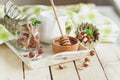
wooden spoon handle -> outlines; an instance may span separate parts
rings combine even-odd
[[[55,7],[54,2],[53,0],[50,0],[53,10],[57,23],[62,37],[63,35],[62,31],[59,20],[58,19],[58,18]]]

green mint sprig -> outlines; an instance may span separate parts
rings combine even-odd
[[[89,34],[91,38],[92,37],[94,39],[92,28],[93,27],[89,27],[89,28],[84,30],[84,32],[88,34],[88,36]]]
[[[41,24],[41,21],[40,21],[35,18],[33,19],[32,20],[32,21],[34,25]]]

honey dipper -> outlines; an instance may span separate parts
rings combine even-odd
[[[71,43],[68,37],[63,35],[61,27],[58,19],[55,7],[53,0],[50,0],[53,10],[57,23],[60,31],[61,35],[59,42],[59,44],[63,46],[67,46],[71,45]]]

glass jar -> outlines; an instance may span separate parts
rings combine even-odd
[[[23,54],[29,57],[30,58],[32,58],[40,55],[41,53],[42,55],[42,51],[43,52],[41,47],[40,44],[40,35],[38,31],[37,26],[36,26],[31,22],[27,22],[25,23],[21,25],[20,25],[19,29],[16,30],[18,31],[16,31],[18,39],[16,40],[12,40],[10,43],[15,46],[16,49],[23,52],[26,52],[26,54]]]

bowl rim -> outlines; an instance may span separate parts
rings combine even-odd
[[[76,39],[76,43],[72,44],[73,45],[63,46],[56,44],[56,42],[60,40],[58,40],[60,37],[53,38],[55,39],[52,41],[52,44],[54,44],[60,47],[69,47],[79,44],[79,42],[77,38],[70,36],[67,37],[74,39],[75,41]]]

